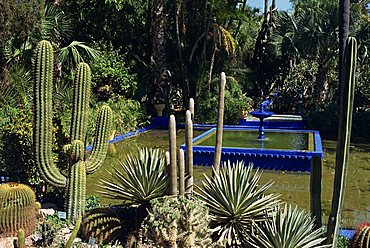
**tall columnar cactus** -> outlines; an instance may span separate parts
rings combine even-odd
[[[36,217],[38,209],[38,205],[35,200],[35,194],[30,187],[26,185],[15,183],[0,184],[0,237],[4,237],[17,236],[19,229],[23,229],[26,236],[30,235],[35,231],[36,223]]]
[[[179,149],[178,157],[179,167],[179,195],[184,195],[185,193],[185,164],[184,151],[183,149]]]
[[[169,121],[169,135],[170,155],[169,176],[170,176],[169,193],[171,195],[177,195],[177,168],[176,170],[177,165],[176,150],[177,150],[176,143],[176,123],[175,116],[171,114]]]
[[[192,194],[193,190],[193,140],[193,128],[192,115],[190,110],[186,110],[185,125],[185,129],[186,157],[186,162],[185,171],[187,175],[187,178],[185,183],[186,193],[188,194]]]
[[[343,73],[343,85],[340,86],[341,90],[339,112],[338,140],[337,145],[335,167],[334,187],[331,211],[328,224],[327,233],[327,243],[332,245],[332,247],[336,247],[341,212],[343,204],[344,194],[346,183],[346,176],[349,152],[350,141],[352,121],[353,106],[355,82],[355,78],[357,54],[357,46],[355,38],[347,38],[347,40],[345,52]]]
[[[214,171],[215,173],[219,173],[220,169],[221,157],[222,141],[223,131],[224,108],[225,87],[226,83],[226,76],[224,72],[221,73],[221,78],[219,88],[219,95],[218,112],[218,116],[216,132],[216,141],[214,159],[214,163],[213,165],[215,169]]]
[[[194,123],[195,108],[195,105],[194,100],[195,99],[191,98],[189,100],[189,110],[191,114],[191,119]]]
[[[85,206],[86,174],[94,173],[102,164],[105,158],[108,146],[108,138],[112,116],[112,110],[107,106],[103,106],[98,114],[93,149],[90,156],[85,158],[85,141],[87,129],[87,116],[89,108],[91,80],[91,70],[87,63],[79,63],[77,66],[73,86],[73,104],[70,133],[71,143],[65,146],[65,150],[69,158],[69,173],[67,177],[63,175],[57,167],[53,160],[52,145],[53,144],[52,107],[53,68],[54,66],[53,49],[51,45],[48,41],[41,41],[38,45],[36,50],[35,59],[34,102],[34,125],[33,129],[34,149],[35,158],[41,174],[46,181],[54,186],[66,188],[68,201],[66,205],[67,217],[74,221],[78,216],[83,214]]]
[[[362,223],[356,227],[355,234],[351,241],[351,248],[370,248],[370,223]]]

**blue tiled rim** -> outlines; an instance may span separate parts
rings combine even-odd
[[[321,138],[318,131],[312,130],[297,130],[273,129],[270,131],[289,132],[313,133],[314,139],[314,151],[286,150],[274,150],[251,148],[245,148],[223,147],[222,150],[222,161],[230,160],[231,162],[235,162],[238,160],[243,160],[246,162],[251,162],[256,167],[265,169],[276,170],[299,171],[304,171],[308,172],[311,171],[311,161],[313,156],[323,158],[323,154]],[[193,148],[194,156],[194,164],[200,165],[211,166],[213,162],[214,150],[214,146],[199,146],[195,145]],[[193,144],[200,140],[215,132],[216,128],[211,128],[211,129],[193,139]],[[238,126],[236,127],[224,126],[224,130],[257,130],[254,128],[242,127]],[[185,144],[179,146],[186,152]]]

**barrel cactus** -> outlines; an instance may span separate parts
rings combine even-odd
[[[69,157],[68,172],[67,176],[61,173],[53,159],[52,146],[53,142],[52,127],[52,95],[53,83],[54,55],[52,45],[46,40],[39,42],[36,50],[34,72],[35,76],[34,85],[34,114],[33,137],[35,160],[39,168],[40,173],[47,182],[55,186],[65,188],[67,193],[66,210],[68,219],[75,221],[79,215],[83,215],[85,207],[86,174],[94,173],[102,164],[105,158],[108,147],[108,140],[112,115],[111,109],[107,106],[103,106],[98,114],[93,148],[90,155],[86,157],[84,140],[86,139],[87,125],[87,116],[89,109],[91,78],[91,70],[88,64],[84,63],[77,64],[73,85],[73,103],[70,134],[71,143],[65,146],[65,151]]]
[[[356,227],[355,234],[351,242],[351,248],[369,248],[370,246],[370,223],[363,223],[361,224],[360,224]]]
[[[19,229],[23,229],[26,236],[30,235],[35,231],[36,223],[36,217],[38,209],[38,203],[36,205],[35,194],[31,188],[24,184],[12,183],[0,184],[0,237],[8,237],[17,236]]]

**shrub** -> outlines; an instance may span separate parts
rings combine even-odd
[[[163,199],[155,199],[151,201],[152,208],[144,222],[141,230],[143,247],[212,247],[211,230],[209,229],[210,217],[208,214],[208,210],[204,205],[204,203],[196,199],[189,199],[183,196],[178,197],[166,197]]]

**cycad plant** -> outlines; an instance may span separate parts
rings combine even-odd
[[[285,204],[284,209],[278,206],[277,211],[272,214],[272,220],[268,219],[264,222],[256,226],[255,232],[250,236],[251,238],[248,242],[250,246],[257,248],[294,248],[298,247],[305,248],[310,248],[331,247],[327,245],[320,245],[325,239],[323,229],[314,229],[314,221],[311,219],[310,214],[302,210],[297,209],[297,207],[294,208],[290,205]]]
[[[117,200],[121,200],[123,204],[134,206],[147,205],[153,199],[164,195],[168,186],[167,171],[166,173],[165,164],[166,166],[164,155],[159,149],[140,148],[136,154],[130,154],[124,158],[123,162],[120,163],[121,167],[120,169],[114,168],[114,171],[109,172],[111,179],[107,180],[102,180],[100,185],[102,194],[109,198]]]
[[[262,174],[257,170],[254,174],[252,170],[252,165],[245,166],[243,162],[239,161],[233,165],[229,162],[224,164],[219,173],[214,173],[215,176],[211,178],[205,177],[205,181],[203,181],[203,187],[196,187],[200,190],[196,193],[202,201],[204,201],[209,210],[212,219],[211,226],[216,230],[215,234],[219,240],[227,240],[228,245],[234,246],[242,243],[244,233],[250,233],[253,223],[260,223],[265,221],[266,215],[266,211],[275,207],[278,202],[278,195],[274,194],[265,195],[265,191],[273,184],[271,182],[261,186],[257,184]]]

